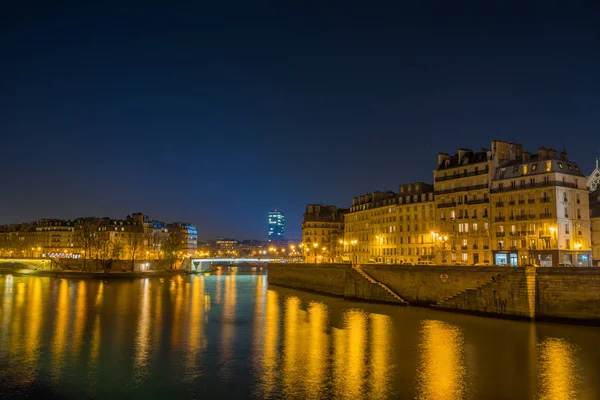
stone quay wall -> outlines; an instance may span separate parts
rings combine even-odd
[[[511,318],[520,318],[582,323],[600,324],[600,268],[552,268],[427,266],[387,265],[361,265],[361,270],[376,281],[385,285],[409,305],[431,307],[444,310]],[[348,264],[269,264],[269,283],[350,298],[388,302],[398,302],[385,291],[381,290],[359,274]]]

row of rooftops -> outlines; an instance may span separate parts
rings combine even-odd
[[[495,166],[493,180],[500,180],[554,172],[586,178],[577,163],[569,160],[568,155],[565,149],[559,154],[555,149],[546,147],[539,147],[537,155],[523,150],[523,144],[496,140],[493,139],[491,149],[483,148],[479,151],[461,148],[456,154],[438,153],[438,167],[436,171],[436,182],[446,180],[446,172],[441,177],[437,171],[448,171],[458,177],[489,173],[489,163],[481,167],[479,173],[460,171],[461,167],[494,161]],[[433,201],[434,185],[423,182],[400,185],[398,193],[391,191],[377,191],[364,194],[353,198],[351,207],[347,210],[328,205],[308,205],[305,217],[315,214],[315,207],[334,210],[335,213],[340,213],[352,212],[394,204],[403,204],[426,201]]]
[[[69,227],[78,228],[86,224],[96,224],[100,226],[146,227],[156,230],[161,230],[178,228],[183,229],[194,225],[178,222],[167,224],[161,221],[152,220],[150,217],[141,213],[135,213],[127,216],[125,219],[115,219],[108,217],[82,217],[71,220],[57,219],[41,219],[29,222],[0,225],[0,232],[29,231],[42,230],[54,228],[65,228]]]

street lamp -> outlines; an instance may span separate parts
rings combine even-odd
[[[313,245],[315,253],[314,257],[315,259],[315,263],[317,263],[317,249],[319,245],[318,243],[313,243]]]
[[[350,245],[351,243],[352,248],[352,252],[353,258],[354,260],[355,247],[357,243],[357,240],[351,240]],[[356,261],[355,259],[356,263],[355,261],[356,264],[358,260],[358,255],[356,255]]]
[[[379,255],[381,258],[383,264],[383,257],[381,253],[382,253],[382,246],[383,238],[379,236],[376,236],[376,238],[379,243]]]

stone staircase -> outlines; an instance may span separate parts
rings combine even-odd
[[[472,288],[467,288],[454,294],[447,298],[436,303],[431,305],[431,307],[438,308],[455,308],[453,304],[455,299],[464,298],[469,296],[472,294],[485,289],[485,288],[495,284],[505,274],[499,273],[500,274],[493,275],[490,280],[476,287]]]
[[[355,265],[351,268],[362,276],[362,277],[373,285],[375,285],[379,288],[384,291],[385,297],[390,298],[394,303],[398,303],[402,305],[409,305],[409,303],[403,299],[397,294],[384,284],[374,279],[370,275],[363,271],[359,265]]]

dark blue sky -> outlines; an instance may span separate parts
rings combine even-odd
[[[319,2],[229,2],[221,8],[171,1],[159,6],[144,1],[144,8],[123,6],[126,2],[61,2],[61,7],[41,2],[8,1],[0,14],[0,123],[2,158],[0,177],[0,224],[49,217],[69,218],[87,215],[122,217],[137,210],[166,221],[182,220],[197,224],[201,238],[225,236],[265,239],[267,210],[277,208],[286,212],[288,237],[300,237],[301,216],[306,203],[321,202],[349,206],[352,196],[417,180],[431,181],[438,151],[455,152],[458,147],[482,148],[493,139],[517,140],[533,151],[542,145],[565,148],[587,173],[600,153],[600,10],[594,3],[558,2],[571,8],[554,7],[552,2],[502,2],[504,8],[490,8],[478,2],[417,2],[420,6],[375,7],[371,2],[342,2],[324,9]]]

